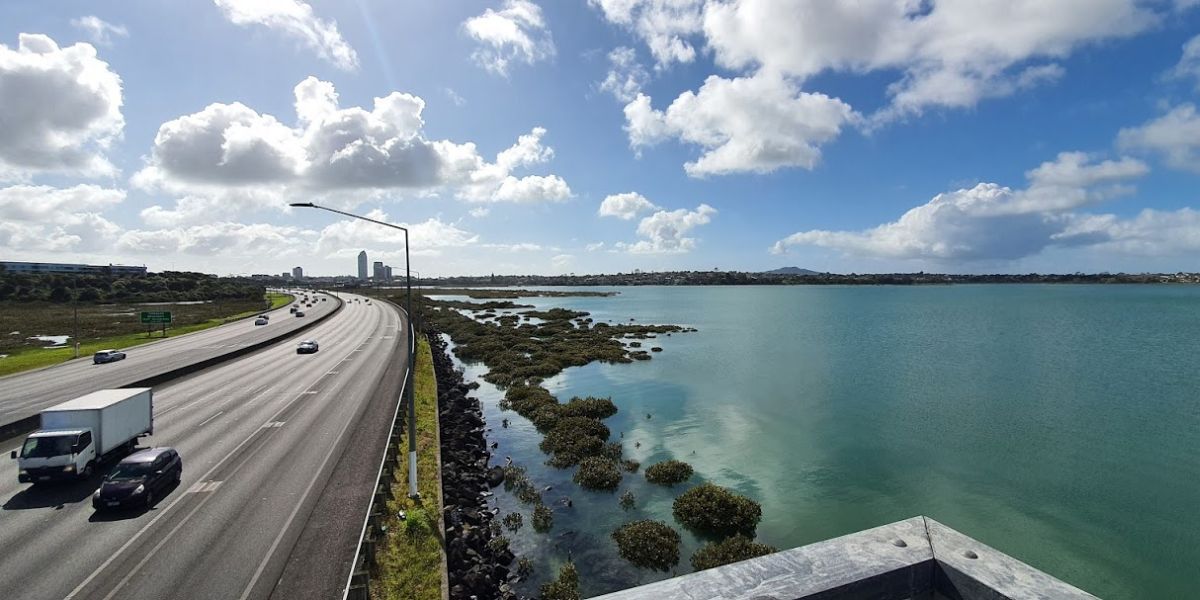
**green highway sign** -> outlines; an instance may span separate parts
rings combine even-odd
[[[172,321],[172,313],[169,311],[155,311],[151,312],[143,311],[140,314],[141,323],[146,324],[170,324]]]

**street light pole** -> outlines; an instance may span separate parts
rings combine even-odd
[[[73,307],[73,312],[74,330],[72,339],[74,351],[74,358],[78,359],[80,350],[79,335],[78,310],[78,274],[73,274],[73,297],[72,301]]]
[[[404,231],[406,268],[406,310],[409,320],[407,336],[409,341],[408,358],[408,384],[405,388],[405,394],[408,407],[408,423],[409,457],[408,466],[409,498],[419,498],[417,484],[416,429],[416,418],[414,393],[415,381],[415,333],[413,329],[411,273],[409,257],[409,237],[407,228],[398,225],[307,202],[305,203],[290,203],[291,207],[314,208]]]

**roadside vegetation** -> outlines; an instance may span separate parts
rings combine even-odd
[[[388,505],[388,533],[377,555],[380,585],[376,597],[421,600],[437,600],[441,598],[441,574],[445,563],[438,517],[441,513],[441,500],[439,487],[437,387],[429,342],[421,335],[415,359],[415,402],[417,421],[418,488],[420,499],[415,500],[408,498],[407,460],[405,451],[400,452],[403,458],[396,469],[396,479],[392,487],[394,498]],[[403,450],[409,446],[405,429],[400,444]],[[404,520],[397,518],[401,510],[406,515]]]
[[[147,335],[146,325],[140,323],[140,311],[171,311],[173,323],[165,330],[168,338],[199,331],[256,315],[264,311],[285,306],[295,298],[290,295],[271,292],[253,299],[216,300],[208,302],[182,304],[138,303],[105,304],[81,303],[77,305],[42,302],[0,302],[0,355],[7,355],[0,359],[0,376],[52,365],[70,360],[74,357],[73,344],[75,340],[68,337],[61,347],[50,347],[53,342],[31,339],[35,336],[69,336],[74,332],[75,309],[78,308],[80,358],[90,357],[95,351],[111,348],[127,348],[163,339],[161,327]]]

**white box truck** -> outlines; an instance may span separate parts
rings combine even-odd
[[[153,434],[153,403],[151,387],[100,390],[44,410],[41,414],[41,428],[27,437],[19,452],[13,451],[11,457],[18,460],[19,481],[36,483],[72,478],[87,479],[100,462],[132,450],[141,436]]]

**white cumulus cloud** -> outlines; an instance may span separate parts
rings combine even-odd
[[[697,55],[695,44],[690,38],[702,28],[705,2],[701,0],[589,0],[589,4],[600,9],[606,20],[629,30],[645,42],[659,67],[665,67],[675,63],[691,63]]]
[[[598,210],[599,216],[610,216],[625,220],[631,220],[642,213],[659,208],[641,194],[634,192],[628,192],[607,196],[602,202]]]
[[[623,46],[614,49],[608,54],[609,68],[606,77],[599,85],[600,90],[611,93],[618,101],[629,103],[636,99],[638,95],[649,80],[649,72],[637,61],[635,49]]]
[[[642,219],[637,228],[637,234],[644,239],[631,244],[620,242],[614,245],[619,249],[638,254],[679,254],[688,252],[695,248],[696,239],[688,236],[689,232],[697,227],[709,223],[712,217],[717,214],[716,209],[706,204],[700,204],[695,210],[679,209],[671,211],[660,210]]]
[[[15,50],[0,43],[0,180],[24,180],[37,173],[58,173],[87,176],[113,175],[117,171],[104,155],[112,142],[121,136],[124,125],[121,80],[97,54],[93,45],[81,42],[62,49],[47,35],[21,33]]]
[[[486,162],[473,144],[429,139],[423,133],[425,100],[399,91],[375,99],[372,108],[339,106],[337,93],[332,84],[309,76],[294,88],[297,123],[292,125],[239,103],[209,105],[200,111],[168,121],[160,127],[145,166],[132,177],[134,185],[149,192],[173,194],[181,198],[174,210],[156,206],[142,213],[156,222],[178,224],[212,211],[281,207],[292,197],[319,198],[343,205],[355,204],[392,190],[407,190],[420,195],[446,187],[465,200],[476,202],[533,202],[560,201],[572,196],[568,184],[558,175],[513,175],[514,171],[545,163],[553,158],[553,149],[541,143],[546,130],[539,127],[520,137],[514,145],[498,153],[495,162]]]
[[[1154,152],[1163,156],[1168,164],[1176,168],[1200,172],[1200,115],[1193,104],[1187,103],[1175,107],[1162,116],[1137,127],[1121,129],[1117,137],[1117,146],[1127,150],[1138,150]]]
[[[471,56],[482,67],[497,74],[506,75],[512,62],[521,62],[531,65],[539,61],[551,58],[556,54],[551,33],[543,17],[540,6],[528,0],[506,0],[501,10],[486,9],[484,13],[470,18],[463,23],[463,28],[480,46]]]
[[[665,111],[654,110],[649,96],[641,94],[625,107],[626,127],[631,144],[636,150],[669,138],[700,146],[704,151],[698,160],[684,164],[686,172],[693,177],[742,172],[766,173],[785,167],[814,168],[821,157],[820,146],[838,136],[843,126],[854,123],[860,118],[847,103],[823,94],[804,92],[783,77],[761,72],[751,77],[727,79],[715,75],[708,77],[698,92],[687,91],[675,99]]]
[[[119,233],[120,228],[103,216],[101,212],[122,202],[126,195],[124,190],[81,184],[66,189],[42,185],[16,185],[0,189],[0,248],[20,252],[83,252],[108,249]]]
[[[224,16],[233,23],[240,26],[258,25],[278,31],[304,44],[324,60],[343,70],[350,71],[356,70],[359,65],[356,52],[343,38],[334,20],[324,20],[317,17],[310,5],[300,0],[214,0]]]
[[[1149,171],[1141,161],[1127,158],[1095,162],[1082,152],[1063,152],[1055,159],[1027,172],[1030,185],[1018,191],[995,183],[981,183],[973,187],[940,194],[925,204],[909,210],[897,220],[862,231],[810,230],[796,233],[777,242],[771,252],[782,253],[792,246],[817,246],[838,250],[848,255],[864,257],[956,261],[1011,260],[1033,255],[1052,245],[1068,245],[1064,232],[1079,216],[1071,211],[1133,191],[1124,182],[1143,176]]]

